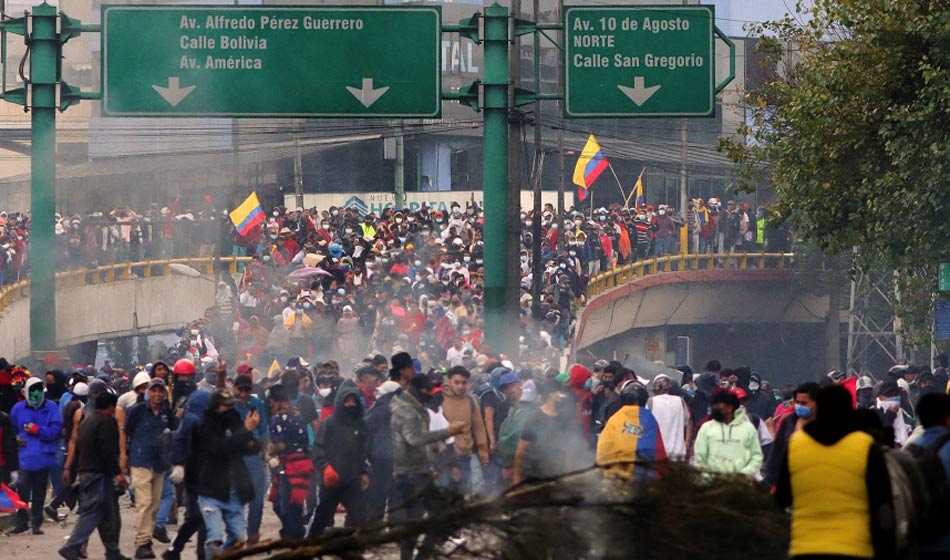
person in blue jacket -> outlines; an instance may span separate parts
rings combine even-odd
[[[32,527],[33,535],[42,535],[43,509],[51,470],[55,465],[58,442],[62,436],[63,424],[57,404],[46,400],[46,385],[42,379],[32,376],[25,384],[22,391],[25,399],[14,406],[10,414],[10,420],[20,441],[19,456],[19,477],[17,486],[21,500],[30,503],[30,513],[23,510],[17,512],[17,521],[12,533],[21,533]]]
[[[212,393],[205,391],[196,391],[189,396],[184,409],[184,415],[172,441],[170,457],[173,467],[170,476],[174,484],[184,482],[187,499],[187,506],[184,523],[180,526],[171,547],[162,554],[162,560],[179,560],[186,544],[194,534],[198,533],[197,559],[204,560],[205,525],[199,508],[197,492],[195,485],[199,468],[197,455],[191,453],[191,438],[194,430],[201,422]]]

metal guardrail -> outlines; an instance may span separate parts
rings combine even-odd
[[[617,267],[592,277],[589,281],[587,289],[587,301],[608,290],[640,278],[659,273],[721,269],[744,270],[781,269],[791,268],[795,255],[794,253],[744,253],[722,254],[681,254],[650,258]]]
[[[166,276],[173,274],[170,264],[182,264],[190,267],[202,274],[213,274],[216,261],[227,267],[231,274],[238,273],[238,264],[251,262],[251,257],[241,257],[231,256],[218,259],[211,257],[197,257],[128,262],[102,266],[92,269],[80,269],[57,272],[55,280],[57,289],[99,284],[159,276]],[[13,303],[30,295],[30,283],[28,278],[0,288],[0,314]]]

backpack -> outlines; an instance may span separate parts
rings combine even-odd
[[[947,514],[950,509],[950,482],[938,453],[950,440],[950,433],[943,435],[931,444],[927,446],[912,444],[905,446],[903,451],[912,457],[922,478],[928,500],[927,508],[920,512],[916,533],[922,543],[929,543],[943,538],[950,530],[950,518]]]
[[[914,459],[910,454],[886,449],[883,455],[891,487],[894,522],[893,526],[895,546],[900,558],[915,558],[918,544],[915,532],[924,513],[929,508],[929,499],[923,477]]]

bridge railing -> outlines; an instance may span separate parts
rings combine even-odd
[[[119,263],[91,268],[56,272],[56,288],[68,288],[159,276],[167,276],[174,273],[171,265],[178,264],[185,265],[204,275],[214,273],[217,262],[232,274],[238,273],[239,264],[251,262],[251,257],[228,256],[217,259],[213,257],[193,257]],[[30,295],[30,279],[24,279],[0,288],[0,314],[13,303]]]
[[[587,300],[613,288],[643,277],[658,273],[721,269],[753,270],[764,269],[782,269],[791,268],[795,253],[755,253],[714,254],[679,254],[660,257],[654,257],[615,267],[590,278],[587,289]]]

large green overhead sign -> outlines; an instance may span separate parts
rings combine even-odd
[[[439,7],[302,7],[156,6],[102,6],[103,59],[102,111],[105,116],[340,117],[439,117],[441,113],[441,13]]]
[[[565,57],[565,116],[572,117],[696,117],[713,115],[715,108],[715,43],[714,6],[699,6],[652,5],[648,6],[564,7]]]

